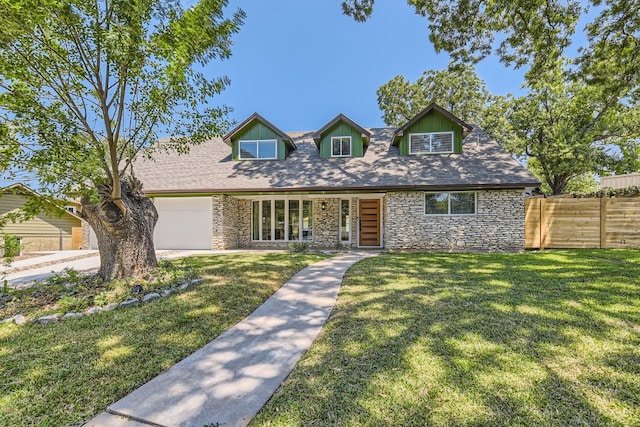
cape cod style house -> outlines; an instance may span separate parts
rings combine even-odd
[[[256,112],[225,136],[193,147],[188,155],[158,154],[153,161],[137,161],[136,174],[143,183],[146,194],[153,198],[159,212],[155,240],[157,249],[177,249],[286,248],[290,242],[308,242],[311,247],[332,248],[338,245],[361,248],[457,250],[524,249],[524,204],[525,190],[539,185],[539,181],[481,130],[465,123],[436,104],[432,104],[399,128],[366,129],[341,114],[316,131],[285,133]]]

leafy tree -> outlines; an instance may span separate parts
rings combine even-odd
[[[581,47],[577,59],[585,76],[608,83],[610,91],[620,92],[623,97],[628,87],[637,87],[640,73],[640,3],[636,0],[569,0],[565,1],[497,0],[490,2],[479,0],[458,0],[450,1],[428,0],[410,0],[406,2],[415,9],[416,13],[428,19],[431,40],[437,51],[448,51],[455,61],[463,63],[476,62],[492,54],[497,54],[506,65],[531,66],[529,77],[533,78],[559,59],[567,54],[566,50],[573,42],[579,19],[594,16],[584,29],[586,44]],[[344,13],[361,22],[366,21],[372,14],[375,0],[344,0],[342,6]]]
[[[565,188],[565,193],[578,194],[584,195],[588,194],[592,194],[599,190],[600,185],[596,177],[593,173],[585,173],[577,176],[569,182]],[[547,189],[543,188],[543,192]]]
[[[401,75],[395,77],[383,85],[377,90],[378,104],[383,113],[383,119],[388,126],[400,126],[419,112],[432,102],[436,103],[467,122],[479,124],[482,120],[484,110],[492,98],[487,89],[483,80],[478,77],[473,67],[469,65],[461,65],[456,67],[440,71],[430,70],[426,71],[414,83],[410,83]]]
[[[230,56],[231,38],[240,28],[245,13],[238,11],[228,18],[222,14],[227,0],[201,0],[185,11],[178,0],[67,0],[0,0],[0,165],[10,177],[15,171],[32,171],[47,192],[72,197],[82,196],[82,215],[96,232],[101,258],[100,276],[106,279],[139,275],[157,266],[152,237],[158,213],[142,191],[142,184],[134,177],[133,160],[138,155],[151,156],[157,149],[187,151],[189,144],[196,144],[225,130],[227,107],[209,108],[206,104],[230,82],[226,77],[208,78],[199,67],[212,60]]]
[[[599,174],[624,173],[640,169],[640,109],[608,94],[605,87],[590,85],[578,80],[568,79],[561,67],[556,67],[530,87],[530,93],[526,96],[515,98],[506,98],[490,107],[484,127],[502,143],[505,149],[526,161],[528,169],[538,176],[551,194],[562,194],[573,179],[585,179],[585,174]]]

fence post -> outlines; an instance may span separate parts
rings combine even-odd
[[[606,248],[607,245],[606,240],[606,228],[607,206],[607,199],[601,196],[600,199],[600,248]]]
[[[540,198],[540,244],[539,246],[540,250],[544,250],[544,243],[546,235],[546,223],[544,213],[544,204],[546,200],[546,198]]]

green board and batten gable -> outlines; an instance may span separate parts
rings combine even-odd
[[[472,127],[436,104],[432,103],[410,120],[394,132],[392,145],[399,146],[400,154],[405,155],[410,155],[409,142],[409,135],[415,133],[445,132],[450,131],[454,133],[453,149],[453,153],[458,154],[462,153],[462,140],[471,132]]]
[[[233,130],[223,137],[223,141],[232,147],[232,156],[233,160],[242,160],[240,157],[240,146],[239,142],[245,140],[277,140],[276,159],[281,160],[286,158],[290,152],[296,149],[295,143],[289,136],[263,117],[257,113],[254,113]]]
[[[362,157],[369,143],[370,137],[370,133],[366,130],[351,120],[343,114],[339,114],[314,134],[312,137],[319,149],[321,158],[332,158],[332,138],[337,137],[351,137],[351,153],[349,157]]]

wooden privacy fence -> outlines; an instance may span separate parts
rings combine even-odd
[[[72,250],[76,250],[81,248],[83,243],[83,228],[81,227],[72,227],[72,233],[71,248]]]
[[[616,198],[542,198],[537,197],[525,199],[525,247],[530,249],[559,248],[640,248],[640,197]]]

